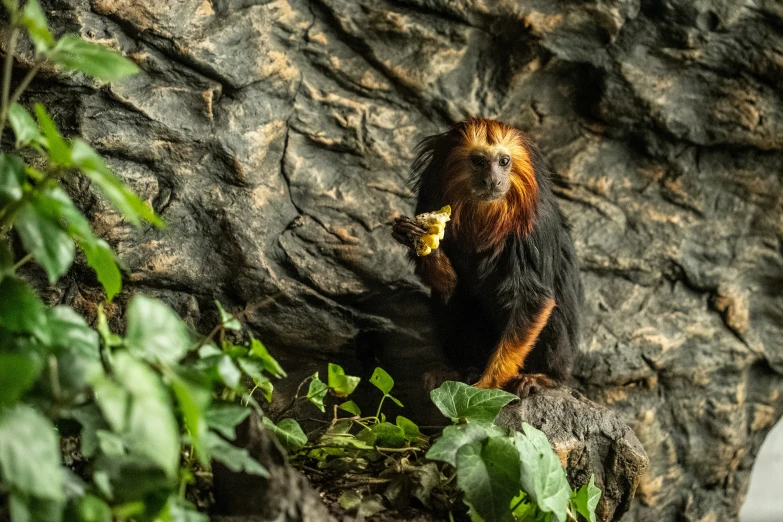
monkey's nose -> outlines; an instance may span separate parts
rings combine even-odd
[[[501,180],[497,178],[485,178],[483,181],[484,186],[488,189],[493,189],[498,188],[501,184]]]

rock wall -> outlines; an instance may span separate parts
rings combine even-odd
[[[168,223],[166,230],[134,230],[80,184],[72,186],[100,233],[117,249],[128,270],[126,291],[161,295],[201,329],[215,320],[213,297],[245,312],[247,321],[297,379],[332,360],[356,367],[378,361],[398,378],[398,387],[414,405],[422,366],[438,357],[427,323],[426,294],[388,232],[393,216],[412,211],[413,199],[403,183],[415,141],[471,114],[499,118],[531,134],[562,181],[556,192],[573,226],[586,292],[583,351],[574,382],[593,399],[608,405],[633,427],[651,460],[626,521],[733,520],[742,502],[754,456],[764,436],[783,411],[783,173],[783,7],[773,0],[594,0],[588,1],[380,0],[51,0],[44,5],[58,32],[75,32],[123,51],[140,65],[142,74],[107,88],[51,72],[34,86],[30,97],[46,101],[68,133],[82,135],[105,155],[116,172],[154,205]],[[52,296],[90,313],[100,296],[88,270],[78,267]]]

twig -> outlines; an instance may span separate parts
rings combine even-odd
[[[2,136],[9,109],[9,100],[11,76],[13,65],[13,59],[20,30],[16,24],[16,20],[12,20],[12,29],[8,41],[4,65],[4,73],[2,87],[2,107],[0,111],[0,136]]]
[[[33,256],[30,252],[23,257],[15,264],[13,266],[11,271],[15,271],[28,262]]]

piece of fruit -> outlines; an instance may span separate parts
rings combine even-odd
[[[414,217],[417,224],[422,228],[427,229],[427,234],[415,239],[414,244],[415,249],[418,256],[426,256],[439,247],[440,241],[445,237],[445,232],[446,222],[450,221],[451,207],[447,205],[437,211],[420,214]]]

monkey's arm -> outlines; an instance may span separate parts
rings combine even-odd
[[[447,298],[452,294],[456,284],[456,274],[449,259],[442,249],[436,249],[426,256],[416,256],[413,239],[427,233],[427,231],[420,227],[413,219],[406,216],[402,216],[394,220],[392,235],[396,241],[410,249],[409,256],[415,264],[415,272],[426,285]]]

